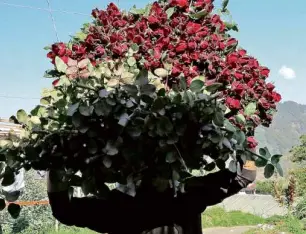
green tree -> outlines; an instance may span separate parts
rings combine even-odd
[[[291,161],[295,163],[302,163],[302,166],[305,166],[306,160],[306,135],[302,135],[300,138],[300,145],[293,147],[291,151],[290,150],[291,156]]]

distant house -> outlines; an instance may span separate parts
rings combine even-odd
[[[20,125],[11,123],[9,120],[0,118],[0,139],[3,139],[7,137],[9,133],[13,131],[14,133],[18,135],[19,134],[21,130],[21,126]]]

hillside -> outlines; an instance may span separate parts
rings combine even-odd
[[[259,146],[267,146],[273,154],[283,154],[282,166],[286,174],[289,168],[293,166],[289,159],[289,152],[291,148],[295,145],[299,144],[299,138],[302,134],[306,134],[306,105],[302,105],[291,101],[287,101],[278,105],[278,111],[275,115],[272,125],[268,128],[260,127],[256,132],[256,137],[259,142]],[[259,177],[261,177],[257,179],[262,179],[263,177],[262,173],[259,173]]]
[[[267,146],[271,149],[272,153],[278,153],[285,154],[295,145],[299,143],[299,138],[302,134],[306,134],[306,105],[303,105],[290,101],[278,104],[278,111],[275,115],[273,122],[269,128],[259,128],[256,132],[256,136],[261,145]]]

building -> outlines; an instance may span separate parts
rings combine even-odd
[[[20,132],[22,127],[20,125],[11,123],[9,120],[0,118],[0,139],[2,139],[6,138],[11,131],[13,131],[17,134],[21,133]]]

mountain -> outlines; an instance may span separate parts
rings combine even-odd
[[[259,141],[259,147],[267,146],[272,154],[280,154],[284,155],[281,163],[286,175],[289,169],[294,167],[289,158],[290,156],[289,152],[292,148],[294,146],[299,144],[299,137],[304,134],[306,134],[306,105],[302,105],[292,101],[288,101],[281,103],[277,106],[278,111],[275,115],[271,125],[269,128],[261,127],[258,128],[255,135],[257,140]]]
[[[302,105],[291,101],[286,101],[288,102],[281,103],[277,106],[278,111],[275,115],[273,120],[271,126],[268,128],[261,127],[257,129],[255,136],[259,142],[260,146],[266,146],[270,149],[272,153],[276,154],[277,153],[284,154],[288,153],[291,148],[295,145],[299,144],[299,137],[304,134],[306,134],[306,105]]]

